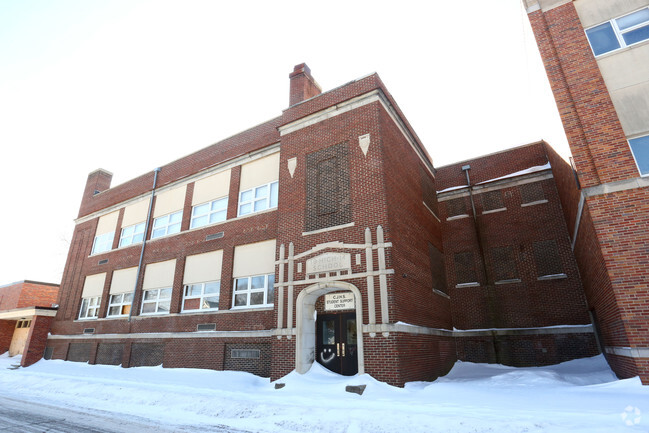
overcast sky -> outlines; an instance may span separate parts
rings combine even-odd
[[[567,144],[528,21],[519,0],[426,2],[420,1],[285,1],[41,0],[0,0],[0,195],[4,209],[0,214],[0,285],[24,279],[60,283],[87,173],[101,167],[114,173],[113,186],[281,114],[288,105],[289,74],[295,65],[306,61],[324,91],[377,71],[438,166],[543,139],[567,157]]]

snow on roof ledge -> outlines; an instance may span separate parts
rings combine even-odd
[[[520,176],[537,172],[547,170],[551,168],[551,164],[549,162],[545,164],[540,166],[535,166],[506,175],[496,178],[491,179],[481,182],[480,182],[475,185],[480,185],[496,181],[514,177]],[[438,194],[464,188],[468,185],[461,185],[447,188],[443,190],[437,191]]]

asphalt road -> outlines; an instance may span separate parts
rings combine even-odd
[[[136,433],[208,432],[233,433],[247,433],[241,430],[234,430],[225,426],[191,425],[168,426],[157,424],[148,419],[114,414],[104,411],[90,410],[84,411],[25,401],[0,396],[0,433],[10,432],[15,433]]]

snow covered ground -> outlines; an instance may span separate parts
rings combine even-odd
[[[448,375],[433,382],[411,382],[403,389],[389,386],[366,375],[346,377],[336,375],[315,364],[305,376],[293,373],[278,381],[286,386],[277,390],[270,381],[247,373],[188,369],[165,369],[158,367],[122,368],[45,359],[28,368],[7,369],[20,360],[0,354],[0,396],[52,405],[73,410],[112,412],[118,417],[138,416],[169,427],[195,425],[196,431],[218,425],[237,430],[257,432],[372,432],[518,433],[553,432],[586,432],[590,433],[649,432],[649,387],[641,385],[639,379],[617,380],[601,356],[541,368],[515,368],[498,365],[458,362]],[[363,396],[344,391],[347,384],[367,384]]]

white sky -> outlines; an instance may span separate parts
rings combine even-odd
[[[272,1],[56,0],[0,0],[0,143],[3,155],[0,161],[0,196],[4,207],[0,217],[0,285],[24,279],[60,283],[87,173],[101,167],[114,173],[113,186],[281,114],[288,104],[288,76],[295,64],[306,62],[325,91],[372,72],[378,72],[438,166],[523,144],[544,138],[566,157],[567,144],[528,21],[519,0],[426,2],[422,1],[340,1],[314,2]]]

